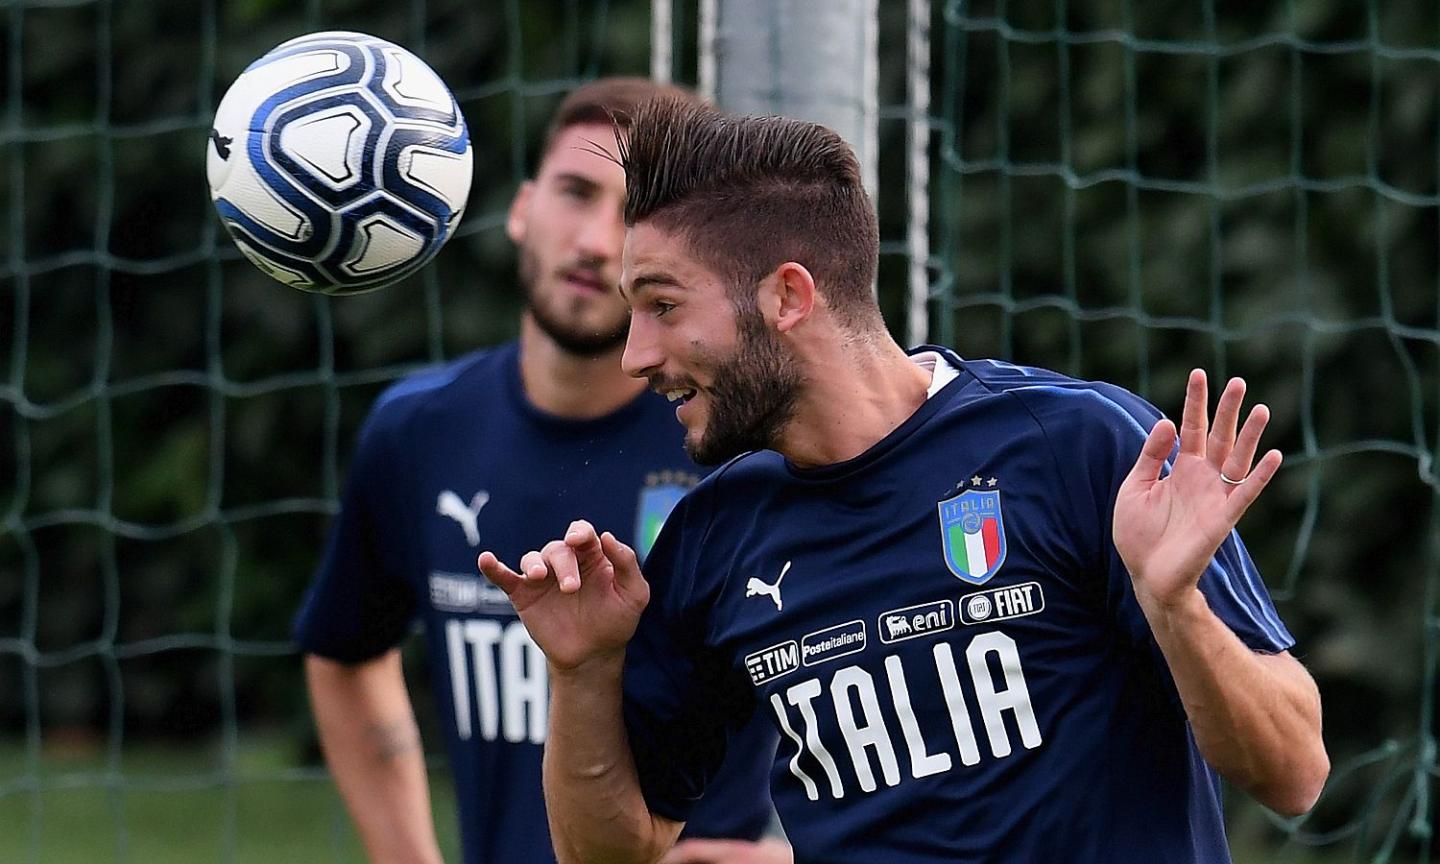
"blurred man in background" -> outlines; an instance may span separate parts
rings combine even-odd
[[[675,502],[699,480],[667,402],[620,369],[630,312],[618,291],[625,191],[622,167],[596,151],[615,149],[613,118],[623,127],[636,105],[659,92],[690,101],[688,93],[636,78],[610,78],[584,85],[564,99],[548,128],[536,176],[521,185],[509,212],[507,232],[519,251],[519,277],[527,298],[517,342],[474,353],[395,384],[378,399],[360,435],[344,497],[319,569],[295,624],[326,760],[373,861],[439,862],[421,743],[404,680],[399,647],[417,618],[422,621],[458,802],[466,862],[542,862],[553,860],[541,786],[541,757],[546,738],[549,685],[545,661],[504,593],[479,578],[473,562],[482,547],[516,560],[581,516],[624,528],[624,540],[644,555]],[[788,861],[788,848],[774,841],[755,843],[770,820],[767,775],[776,741],[753,723],[756,735],[734,747],[741,756],[728,762],[696,811],[689,834],[732,841],[700,848],[694,861]]]

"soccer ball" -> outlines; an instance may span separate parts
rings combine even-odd
[[[466,123],[450,90],[421,59],[393,43],[358,32],[323,32],[283,42],[247,68],[221,99],[207,146],[207,176],[217,212],[241,252],[262,271],[289,286],[326,294],[344,295],[373,290],[406,277],[429,261],[453,232],[463,213],[472,178],[472,155]]]

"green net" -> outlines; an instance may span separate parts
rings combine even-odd
[[[1325,732],[1335,770],[1319,807],[1302,821],[1266,817],[1236,792],[1228,808],[1236,850],[1260,860],[1430,860],[1435,811],[1436,660],[1440,650],[1440,585],[1435,556],[1437,352],[1440,132],[1440,19],[1433,4],[1286,2],[1247,4],[988,0],[937,4],[934,32],[931,333],[972,356],[996,356],[1123,384],[1177,413],[1188,368],[1246,377],[1251,395],[1274,410],[1267,440],[1286,454],[1285,468],[1240,526],[1326,699]]]
[[[359,851],[316,753],[287,624],[313,569],[358,422],[381,387],[420,366],[513,336],[519,308],[503,215],[555,101],[579,81],[603,73],[643,74],[648,68],[648,3],[412,2],[39,2],[0,5],[0,76],[7,105],[0,130],[3,269],[0,278],[0,407],[0,861],[358,860]],[[433,265],[407,283],[342,303],[281,288],[241,259],[212,214],[202,159],[215,103],[246,64],[287,38],[320,29],[361,29],[421,53],[456,92],[473,134],[477,176],[464,224]],[[453,858],[455,835],[441,775],[437,811]],[[417,708],[428,707],[423,676],[415,676]]]
[[[357,424],[382,386],[411,370],[513,336],[518,305],[503,214],[557,96],[583,77],[649,69],[649,4],[641,0],[460,2],[0,0],[0,221],[0,861],[361,860],[357,845],[317,757],[288,626],[333,513]],[[1306,820],[1280,821],[1230,796],[1237,861],[1430,861],[1435,807],[1434,709],[1440,597],[1434,546],[1440,347],[1440,12],[1430,4],[1088,0],[936,2],[931,5],[929,256],[931,337],[971,356],[996,356],[1118,382],[1175,411],[1189,366],[1243,376],[1275,413],[1270,435],[1287,465],[1241,527],[1326,698],[1326,736],[1337,770],[1320,804]],[[458,93],[476,148],[476,183],[461,233],[419,277],[377,293],[333,302],[276,286],[238,256],[211,213],[201,159],[215,102],[248,61],[289,37],[319,29],[363,29],[419,52]],[[910,249],[904,163],[906,3],[880,3],[882,304],[897,330],[905,319]],[[674,3],[676,70],[692,79],[697,5]],[[437,769],[437,817],[453,858],[453,821]]]

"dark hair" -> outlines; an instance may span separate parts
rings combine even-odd
[[[541,152],[542,161],[563,132],[571,126],[593,124],[628,129],[629,121],[641,104],[656,98],[674,99],[678,102],[699,102],[699,97],[677,86],[658,83],[646,78],[630,76],[618,76],[597,79],[584,84],[569,93],[556,109],[546,129]]]
[[[809,269],[832,311],[849,327],[860,330],[883,325],[872,291],[879,249],[877,217],[862,184],[859,164],[851,148],[833,131],[821,125],[787,118],[727,115],[700,103],[661,97],[642,104],[635,112],[620,153],[628,187],[624,214],[627,227],[647,219],[684,237],[695,255],[730,280],[734,299],[741,308],[753,306],[755,285],[787,260],[799,263]]]

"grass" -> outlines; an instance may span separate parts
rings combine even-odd
[[[219,747],[180,749],[148,745],[127,746],[114,773],[105,753],[93,751],[46,753],[32,775],[24,747],[11,740],[0,744],[0,862],[22,864],[98,864],[102,862],[268,864],[365,862],[363,849],[330,782],[320,770],[298,769],[285,758],[291,749],[284,741],[250,738],[239,744],[231,771],[222,771]],[[432,795],[442,847],[448,861],[458,861],[458,831],[448,773],[432,772]]]
[[[227,771],[219,745],[182,748],[128,743],[112,766],[109,755],[92,743],[49,746],[34,767],[22,742],[0,738],[0,862],[18,864],[100,864],[104,862],[142,862],[146,864],[195,864],[202,861],[229,864],[364,864],[365,856],[337,794],[322,769],[296,767],[293,743],[283,735],[261,736],[248,732],[237,745]],[[1263,830],[1256,806],[1233,800],[1236,864],[1341,864],[1357,860],[1348,846],[1317,850],[1277,842],[1275,832]],[[431,771],[432,800],[445,860],[459,862],[458,830],[448,772]]]

